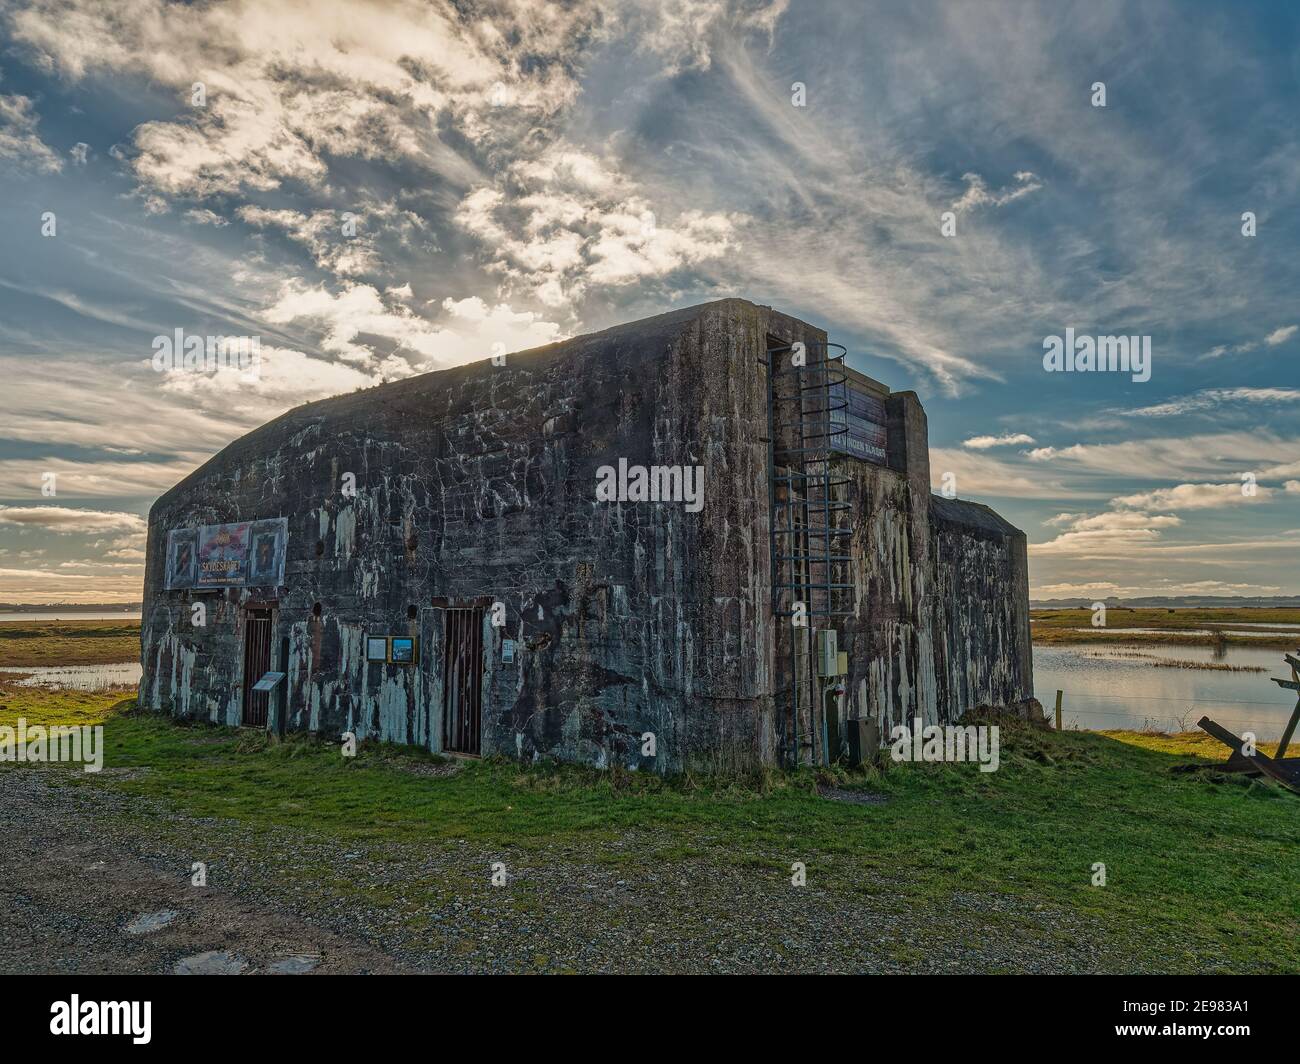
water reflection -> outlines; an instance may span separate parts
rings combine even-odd
[[[33,622],[61,622],[96,620],[118,620],[139,621],[142,613],[138,610],[122,610],[124,611],[89,612],[0,612],[0,622],[16,621]]]
[[[12,680],[16,685],[54,688],[58,687],[89,691],[102,691],[118,687],[137,687],[142,671],[140,663],[129,663],[47,667],[43,666],[0,667],[0,679],[9,679],[11,674],[22,674],[17,678]]]
[[[1188,628],[1168,629],[1144,627],[1120,627],[1108,626],[1104,631],[1118,633],[1197,635],[1213,635],[1221,631],[1223,634],[1257,638],[1272,638],[1286,635],[1292,630],[1290,626],[1281,625],[1275,626],[1254,626],[1242,625],[1241,630],[1234,628]],[[1092,627],[1073,627],[1065,630],[1077,632],[1096,632],[1100,630]]]
[[[1208,716],[1233,732],[1253,731],[1261,741],[1277,741],[1296,703],[1295,693],[1271,683],[1270,677],[1291,678],[1280,650],[1233,646],[1197,647],[1130,644],[1038,645],[1033,650],[1035,693],[1051,716],[1057,688],[1063,691],[1063,726],[1089,730],[1115,729],[1194,730],[1201,716]],[[1265,671],[1210,670],[1156,665],[1153,661],[1185,661],[1222,664]]]

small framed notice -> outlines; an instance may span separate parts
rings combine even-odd
[[[390,642],[391,649],[389,659],[392,664],[413,664],[416,659],[416,646],[414,638],[408,637],[391,637]]]
[[[370,662],[384,662],[388,660],[388,637],[368,637],[366,639],[366,660]]]

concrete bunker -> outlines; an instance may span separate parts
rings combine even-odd
[[[235,441],[158,500],[150,511],[142,631],[141,704],[193,720],[414,744],[439,752],[573,760],[657,771],[742,771],[764,764],[819,761],[844,751],[851,721],[948,723],[977,706],[1024,710],[1032,696],[1025,536],[983,505],[931,495],[926,419],[919,400],[845,367],[822,330],[768,308],[729,298],[523,352],[306,404]],[[825,673],[841,667],[843,694],[827,698]]]

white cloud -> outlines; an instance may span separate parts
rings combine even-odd
[[[740,36],[746,31],[757,31],[767,36],[770,47],[776,24],[787,9],[789,0],[742,0],[736,3],[725,0],[657,0],[654,4],[634,3],[626,5],[620,14],[637,25],[645,47],[664,59],[664,76],[674,76],[685,71],[702,71],[710,68],[714,52],[726,38]]]
[[[184,216],[189,220],[197,224],[208,225],[219,228],[230,224],[228,219],[207,208],[194,208],[184,212]]]
[[[42,475],[48,473],[55,474],[58,493],[71,498],[151,496],[167,490],[191,471],[194,463],[185,459],[166,461],[137,461],[70,459],[46,455],[38,458],[21,459],[11,458],[0,459],[0,482],[8,484],[11,497],[26,496],[41,497]]]
[[[51,374],[46,359],[7,357],[8,373],[5,383],[6,437],[31,443],[107,451],[116,464],[122,452],[166,455],[168,461],[194,465],[255,425],[223,404],[204,405],[178,401],[178,394],[161,388],[162,376],[154,372],[148,361],[149,352],[142,339],[139,358],[102,363],[70,355],[63,356],[60,374]],[[14,468],[15,483],[39,483],[43,460],[28,461],[26,472]]]
[[[572,65],[582,41],[589,40],[605,18],[603,5],[586,1],[541,11],[529,2],[505,3],[464,15],[450,4],[402,0],[346,6],[326,0],[191,5],[135,0],[129,14],[91,0],[34,0],[7,16],[10,36],[36,63],[76,81],[93,73],[125,70],[171,89],[184,105],[178,117],[139,124],[129,162],[141,185],[164,196],[206,196],[278,189],[293,181],[320,187],[328,176],[328,157],[411,159],[462,184],[474,179],[475,167],[447,146],[438,130],[445,123],[476,142],[513,141],[521,130],[555,113],[578,94]],[[204,86],[203,103],[193,103],[192,84]]]
[[[1027,457],[1037,462],[1050,462],[1058,475],[1137,476],[1150,480],[1199,480],[1220,477],[1238,478],[1241,471],[1254,471],[1261,482],[1300,474],[1300,439],[1257,430],[1253,432],[1227,432],[1124,439],[1116,443],[1076,444],[1063,448],[1046,447],[1030,451]]]
[[[308,247],[318,266],[344,278],[374,272],[379,265],[379,259],[371,233],[359,232],[352,236],[344,236],[342,232],[344,221],[341,214],[326,210],[315,211],[309,215],[290,209],[271,210],[247,205],[238,209],[237,215],[248,224],[261,228],[272,226],[282,229],[289,238]]]
[[[1075,531],[1093,531],[1170,528],[1180,526],[1183,522],[1178,516],[1170,514],[1154,515],[1139,511],[1129,512],[1106,512],[1093,515],[1079,515],[1072,520],[1069,527]]]
[[[384,233],[396,232],[402,242],[406,242],[413,232],[424,229],[427,224],[418,215],[389,204],[371,204],[348,211],[316,210],[309,214],[291,209],[270,209],[253,205],[242,206],[235,212],[241,220],[256,228],[279,228],[290,239],[303,245],[309,249],[317,266],[344,279],[377,272],[383,266],[376,238]]]
[[[1085,447],[1076,444],[1066,448],[1059,449],[1053,446],[1047,446],[1034,449],[1024,453],[1031,461],[1040,462],[1048,461],[1060,457],[1071,457],[1085,454]]]
[[[1200,357],[1202,361],[1219,358],[1226,354],[1244,354],[1256,350],[1262,346],[1278,346],[1286,342],[1300,330],[1300,326],[1293,324],[1278,327],[1266,335],[1262,340],[1246,341],[1233,345],[1217,345]]]
[[[1105,593],[1109,595],[1120,590],[1120,585],[1109,581],[1099,581],[1086,583],[1060,583],[1037,586],[1032,589],[1031,596],[1036,597],[1074,597],[1096,593]]]
[[[262,346],[255,370],[242,371],[236,366],[220,366],[208,371],[192,371],[181,368],[165,371],[161,376],[161,386],[167,391],[203,399],[207,397],[222,404],[235,403],[234,411],[249,420],[265,420],[286,407],[371,386],[379,382],[378,377],[348,365],[311,356],[298,351],[271,346]]]
[[[1287,387],[1236,387],[1230,388],[1209,389],[1162,403],[1121,412],[1128,416],[1155,417],[1177,416],[1196,411],[1212,409],[1235,403],[1263,404],[1270,403],[1284,404],[1300,401],[1300,389]]]
[[[57,533],[90,533],[124,531],[139,532],[146,529],[148,523],[141,516],[125,512],[105,511],[46,505],[30,506],[16,506],[0,505],[0,524],[19,525]]]
[[[1035,443],[1034,438],[1024,433],[1013,433],[997,436],[988,435],[969,438],[962,442],[963,447],[970,449],[983,450],[1002,446],[1027,445]]]
[[[1160,538],[1160,531],[1150,528],[1130,528],[1126,529],[1096,529],[1066,532],[1047,542],[1028,545],[1031,556],[1066,556],[1082,558],[1120,557],[1130,558],[1143,549],[1156,543]]]
[[[55,151],[45,144],[37,132],[38,118],[31,99],[21,95],[0,95],[0,158],[7,158],[31,167],[39,172],[56,173],[62,169],[63,163]]]
[[[955,213],[961,214],[982,206],[1000,207],[1028,195],[1042,187],[1042,182],[1030,171],[1019,171],[1014,174],[1014,184],[995,192],[989,190],[985,181],[979,174],[971,172],[965,173],[962,178],[967,184],[967,188],[961,197],[950,205]]]
[[[1263,485],[1254,485],[1254,495],[1244,495],[1242,482],[1214,484],[1209,483],[1187,484],[1119,497],[1112,500],[1113,505],[1139,510],[1156,509],[1189,510],[1213,509],[1253,503],[1270,497],[1275,490]]]
[[[1201,595],[1230,596],[1276,595],[1281,591],[1281,586],[1216,580],[1178,581],[1170,579],[1147,583],[1119,584],[1112,581],[1081,583],[1059,583],[1036,585],[1031,589],[1031,597],[1036,599],[1053,598],[1072,598],[1101,593],[1107,598],[1166,597]]]
[[[139,565],[127,570],[102,568],[81,572],[58,572],[47,569],[0,568],[0,600],[27,603],[78,603],[139,601],[142,593],[142,578]]]
[[[1133,555],[1160,542],[1164,532],[1182,525],[1182,519],[1173,514],[1152,514],[1141,511],[1112,511],[1093,514],[1060,513],[1044,521],[1044,525],[1066,529],[1051,541],[1029,545],[1030,554],[1039,557],[1059,556],[1083,559]]]
[[[1068,486],[1057,478],[1044,475],[1037,469],[1026,470],[988,455],[962,450],[935,448],[930,451],[931,478],[935,486],[932,490],[939,491],[945,472],[955,476],[957,495],[962,498],[979,498],[983,496],[1000,498],[1056,499],[1105,497],[1097,492],[1079,490]]]
[[[659,216],[640,186],[604,160],[561,144],[532,159],[513,163],[497,186],[478,186],[464,197],[455,216],[458,224],[488,247],[489,268],[502,278],[506,291],[523,291],[550,307],[567,307],[582,298],[590,287],[620,287],[639,281],[666,277],[677,270],[716,260],[735,250],[737,216],[694,209],[676,211],[672,217]]]
[[[400,296],[387,302],[375,287],[363,284],[349,285],[338,294],[292,282],[283,288],[277,301],[265,313],[270,322],[309,321],[323,330],[322,348],[343,359],[389,378],[454,366],[491,357],[495,352],[506,353],[544,345],[560,338],[560,327],[532,312],[516,311],[506,304],[491,305],[477,297],[441,301],[442,320],[435,322],[420,316],[402,302]]]
[[[86,579],[86,576],[54,572],[46,570],[29,570],[6,568],[0,568],[0,577],[20,577],[25,579],[46,580],[75,580]]]

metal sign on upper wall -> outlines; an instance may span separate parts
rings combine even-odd
[[[887,463],[887,413],[883,401],[850,381],[830,386],[832,403],[842,404],[830,414],[832,438],[831,443],[832,448],[881,465]]]
[[[175,529],[168,532],[165,589],[281,586],[283,582],[287,541],[287,518],[282,517],[254,521]]]

